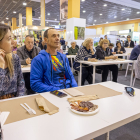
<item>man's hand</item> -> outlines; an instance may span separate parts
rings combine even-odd
[[[13,51],[13,54],[17,54],[17,51]]]
[[[112,54],[116,54],[116,52],[112,52]]]
[[[26,64],[31,64],[31,62],[30,58],[27,58],[26,60]]]
[[[123,51],[119,52],[122,54],[123,54]]]
[[[99,61],[98,60],[94,58],[88,58],[88,61],[95,62]]]

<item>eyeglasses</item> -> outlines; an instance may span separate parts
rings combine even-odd
[[[126,38],[130,38],[132,37],[128,37]]]
[[[108,43],[103,43],[104,45],[108,45]]]

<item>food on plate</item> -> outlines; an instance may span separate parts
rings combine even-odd
[[[80,112],[90,112],[95,111],[98,107],[98,105],[94,105],[94,104],[88,101],[76,101],[78,102],[74,102],[70,103],[71,107],[71,109],[73,109]]]

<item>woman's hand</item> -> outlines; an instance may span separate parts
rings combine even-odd
[[[116,52],[112,52],[112,54],[116,54]]]
[[[99,61],[98,60],[94,58],[88,58],[88,61],[95,62]]]
[[[121,54],[123,54],[123,51],[120,51]]]
[[[1,49],[0,50],[0,68],[4,69],[5,67],[5,63],[6,65],[5,61],[4,57],[5,59],[5,51]]]

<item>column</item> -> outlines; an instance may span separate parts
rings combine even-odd
[[[138,32],[138,23],[135,23],[134,26],[134,32]]]
[[[68,0],[68,19],[71,18],[75,17],[76,18],[80,18],[80,0]]]
[[[19,26],[21,29],[22,25],[22,15],[23,14],[19,13]]]
[[[17,27],[16,22],[16,18],[12,18],[12,30],[15,30]]]
[[[41,16],[40,14],[41,20],[41,26],[44,26],[45,28],[45,0],[41,0],[40,6],[41,12]]]
[[[11,28],[11,21],[8,21],[8,24]]]
[[[32,25],[32,7],[26,7],[26,26],[31,25]]]
[[[104,27],[102,27],[102,35],[104,35]]]

